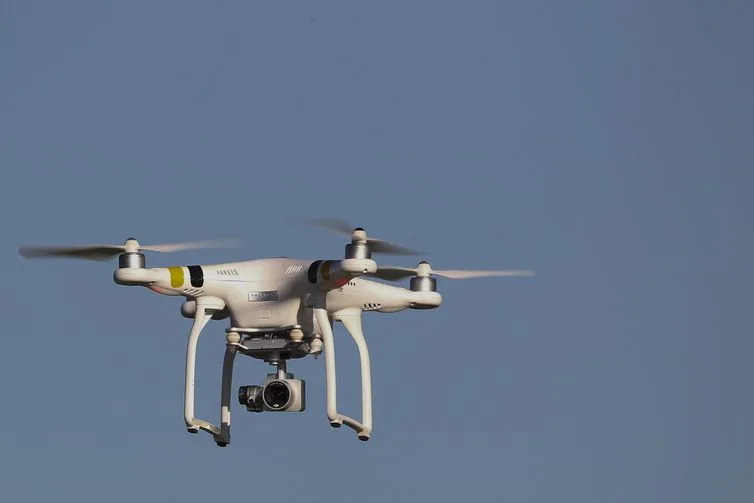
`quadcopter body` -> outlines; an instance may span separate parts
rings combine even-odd
[[[316,323],[312,306],[306,300],[323,293],[329,312],[337,312],[346,309],[358,309],[363,311],[396,312],[409,308],[426,309],[438,307],[443,299],[436,291],[413,291],[360,277],[361,272],[343,271],[338,260],[305,260],[280,257],[221,264],[181,266],[148,269],[120,268],[114,272],[115,282],[124,285],[142,285],[159,294],[186,297],[180,311],[186,317],[193,318],[196,311],[196,299],[205,296],[221,298],[226,307],[214,315],[214,319],[229,319],[233,327],[251,327],[273,331],[290,329],[295,326],[308,335],[314,334]]]
[[[372,411],[370,357],[362,329],[362,312],[394,313],[409,309],[434,309],[443,304],[434,275],[455,279],[490,276],[530,276],[530,271],[491,271],[433,270],[425,260],[413,268],[378,265],[372,254],[414,254],[418,252],[367,236],[363,228],[352,228],[340,221],[320,220],[313,223],[350,236],[343,258],[310,260],[281,257],[205,265],[181,265],[147,268],[144,251],[169,252],[217,245],[218,241],[167,245],[141,246],[135,238],[128,238],[123,245],[99,245],[68,247],[22,247],[19,252],[26,257],[68,257],[104,260],[119,256],[119,265],[112,275],[118,285],[143,287],[162,295],[184,297],[180,313],[193,320],[186,351],[184,418],[188,432],[209,432],[219,447],[230,443],[230,413],[232,377],[235,358],[238,353],[269,363],[277,368],[261,385],[239,386],[237,399],[248,411],[302,412],[305,408],[305,382],[288,372],[287,363],[291,360],[325,353],[327,416],[332,427],[339,427],[344,424],[355,430],[359,439],[368,440],[372,433]],[[222,374],[220,422],[218,426],[194,416],[195,361],[199,336],[209,320],[227,320],[225,353]],[[335,322],[341,322],[356,343],[361,363],[362,417],[360,421],[339,413],[337,407],[333,330]],[[376,280],[396,281],[410,277],[409,289]]]

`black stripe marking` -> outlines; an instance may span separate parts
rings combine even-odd
[[[203,270],[201,266],[197,265],[193,265],[191,266],[187,266],[190,276],[190,281],[192,286],[198,288],[202,287],[204,283],[204,279]]]
[[[308,281],[314,285],[317,281],[317,273],[319,265],[322,263],[322,260],[317,260],[310,264],[307,274],[308,276]]]

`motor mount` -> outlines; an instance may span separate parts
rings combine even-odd
[[[119,268],[123,269],[125,268],[132,269],[136,268],[141,269],[145,269],[146,262],[144,254],[139,252],[127,252],[119,255]]]
[[[365,243],[354,242],[346,245],[345,248],[345,259],[371,259],[371,250],[369,249],[369,245]]]
[[[432,277],[415,276],[410,279],[410,290],[416,292],[437,292],[437,283],[436,279]]]
[[[431,276],[431,268],[428,262],[422,260],[418,265],[416,271],[416,276],[412,277],[410,281],[410,290],[416,292],[437,292],[437,282],[435,278]]]
[[[371,259],[371,250],[367,240],[365,229],[358,227],[352,231],[352,241],[345,246],[345,259]]]

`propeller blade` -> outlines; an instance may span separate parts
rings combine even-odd
[[[86,245],[82,246],[23,246],[19,248],[19,254],[26,258],[49,258],[60,257],[105,261],[125,251],[125,245]]]
[[[382,240],[368,237],[367,242],[370,249],[373,253],[396,255],[420,255],[424,254],[423,252],[395,244]]]
[[[379,267],[377,271],[370,275],[382,279],[390,281],[395,281],[416,275],[417,271],[415,268],[398,267],[388,266],[386,267]]]
[[[83,259],[99,261],[105,261],[127,251],[140,251],[173,252],[192,249],[226,247],[236,246],[240,243],[235,240],[211,240],[181,243],[151,245],[147,246],[141,246],[134,240],[129,239],[124,245],[99,245],[61,246],[22,246],[18,249],[20,255],[26,258],[53,258],[58,257]]]
[[[335,233],[345,235],[351,237],[356,229],[344,220],[337,218],[293,218],[292,220],[296,222],[325,229]],[[418,255],[423,254],[423,252],[392,243],[387,241],[367,236],[366,241],[372,253],[391,255]],[[359,228],[360,232],[364,230]]]
[[[239,240],[229,239],[223,240],[210,240],[191,242],[143,246],[139,246],[141,250],[161,252],[174,252],[186,250],[213,248],[223,248],[236,247],[240,245]]]
[[[466,279],[486,277],[497,277],[508,276],[512,277],[529,276],[535,275],[533,271],[525,270],[438,270],[430,269],[425,272],[434,275],[441,276],[450,279]],[[419,274],[419,269],[417,268],[387,266],[381,267],[371,276],[390,281],[396,281],[404,278],[413,276]]]
[[[451,279],[465,279],[485,277],[501,277],[505,276],[514,277],[530,276],[534,275],[534,271],[524,270],[432,270],[431,274],[444,277]]]
[[[346,221],[336,218],[291,218],[292,221],[311,226],[319,227],[335,233],[351,236],[354,227],[350,226]]]

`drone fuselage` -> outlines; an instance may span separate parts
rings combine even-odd
[[[327,311],[332,314],[349,309],[389,313],[411,308],[428,309],[438,307],[443,300],[438,292],[418,292],[366,279],[357,274],[339,269],[337,260],[303,260],[280,257],[230,263],[143,269],[135,268],[122,268],[115,271],[115,281],[120,284],[145,286],[162,295],[184,296],[187,300],[182,308],[183,315],[191,318],[196,299],[205,296],[218,298],[224,301],[226,309],[214,318],[229,317],[232,327],[275,330],[298,325],[304,333],[314,333],[316,329],[312,305],[306,301],[313,295],[324,295]]]

